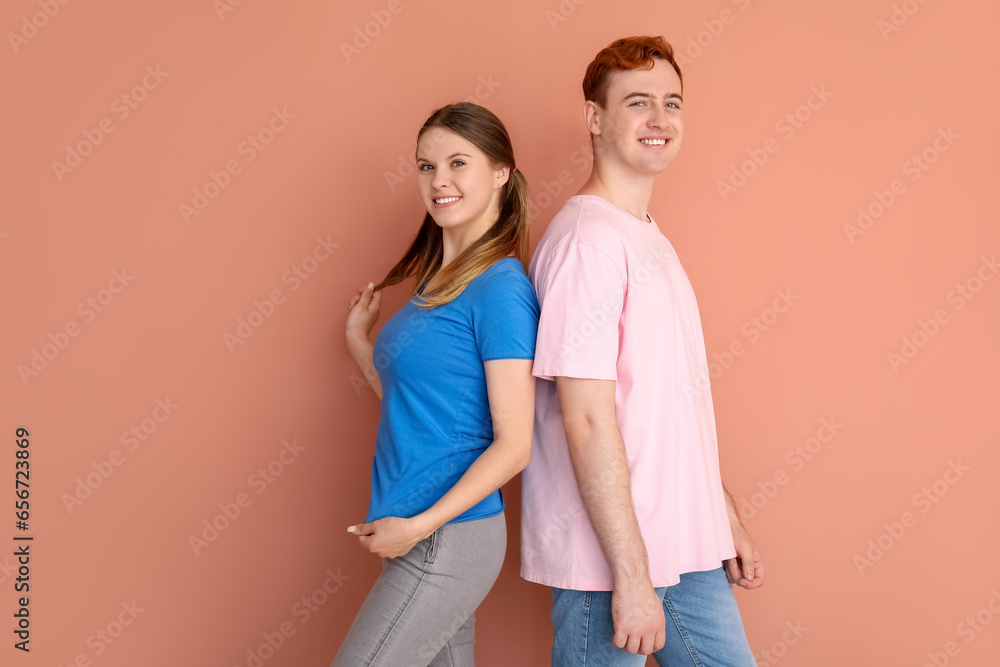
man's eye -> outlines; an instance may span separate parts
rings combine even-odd
[[[645,104],[645,102],[643,101],[637,101],[633,103],[629,106],[636,106],[641,104]]]

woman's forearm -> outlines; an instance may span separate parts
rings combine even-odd
[[[358,365],[364,376],[372,388],[377,397],[381,400],[382,396],[382,387],[380,379],[374,364],[373,355],[373,345],[366,340],[358,340],[356,341],[348,340],[348,349]]]
[[[495,440],[492,445],[483,452],[448,492],[431,507],[413,518],[422,525],[426,537],[443,525],[477,504],[512,478],[526,467],[530,458],[531,444],[530,438],[524,442]]]

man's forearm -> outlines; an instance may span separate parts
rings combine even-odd
[[[730,522],[731,528],[742,528],[743,525],[738,513],[734,502],[724,483],[722,483],[728,516]]]
[[[583,503],[613,575],[616,586],[649,584],[648,559],[632,501],[630,478],[625,449],[616,425],[604,428],[574,429],[573,433],[567,432],[570,456]]]

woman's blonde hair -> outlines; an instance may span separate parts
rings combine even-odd
[[[459,296],[472,280],[497,261],[513,255],[527,268],[529,245],[529,189],[521,170],[514,171],[516,164],[509,136],[502,122],[490,111],[474,103],[464,102],[445,106],[435,111],[426,121],[417,136],[417,141],[429,128],[440,127],[450,130],[470,142],[485,154],[494,167],[507,166],[511,171],[501,190],[499,217],[493,226],[442,270],[443,249],[442,230],[427,212],[422,225],[410,247],[375,290],[399,283],[412,275],[418,278],[411,294],[422,300],[421,307],[430,308],[445,304]],[[418,291],[440,269],[442,286],[428,295],[417,295]]]

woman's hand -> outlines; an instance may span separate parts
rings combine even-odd
[[[368,343],[370,333],[379,315],[382,292],[373,293],[374,283],[369,283],[366,287],[359,289],[352,298],[349,307],[349,312],[346,324],[347,341],[349,346],[358,343]]]
[[[433,533],[433,529],[425,525],[419,516],[412,518],[386,517],[368,524],[361,524],[348,527],[348,532],[359,536],[360,543],[371,552],[381,557],[392,558],[403,556],[411,550],[413,546]]]

